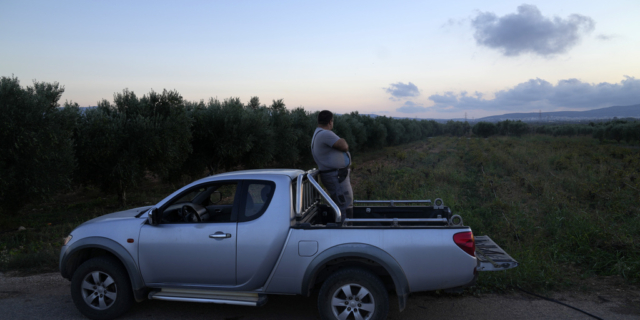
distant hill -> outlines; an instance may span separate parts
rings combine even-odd
[[[466,119],[467,122],[473,123],[482,121],[493,122],[508,120],[519,120],[527,122],[567,121],[571,122],[575,121],[594,120],[607,120],[615,117],[620,118],[636,118],[640,119],[640,104],[627,106],[615,106],[590,110],[584,111],[571,111],[520,113],[511,113],[474,119]],[[434,120],[441,123],[444,123],[451,120],[456,121],[465,121],[464,118],[437,119],[431,118],[399,117],[391,117],[397,119]],[[382,115],[370,114],[361,114],[370,116],[375,118]]]
[[[465,121],[465,119],[463,118],[439,119],[441,118],[427,118],[407,117],[393,117],[385,115],[373,114],[359,114],[362,116],[368,116],[372,118],[380,117],[384,116],[389,117],[395,119],[400,119],[421,120],[432,120],[441,123],[445,123],[452,120],[455,121]],[[471,122],[470,118],[468,121]],[[336,114],[339,115],[341,114]]]
[[[520,120],[529,122],[538,121],[569,121],[588,120],[611,119],[615,117],[620,118],[640,118],[640,104],[627,106],[615,106],[603,108],[584,111],[570,111],[522,113],[512,113],[500,115],[485,117],[474,120],[477,121],[486,121],[493,122],[507,120]]]
[[[80,111],[83,115],[87,110],[91,109],[94,109],[98,107],[96,106],[89,106],[87,107],[80,107]]]

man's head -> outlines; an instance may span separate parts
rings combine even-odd
[[[318,115],[318,126],[324,128],[328,128],[326,129],[331,130],[333,126],[333,114],[332,112],[327,110],[322,110]]]

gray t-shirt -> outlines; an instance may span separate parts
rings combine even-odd
[[[330,130],[326,130],[319,128],[317,128],[312,139],[311,149],[315,161],[318,166],[319,170],[327,170],[344,168],[350,165],[350,154],[333,148],[332,146],[340,139],[335,133]]]

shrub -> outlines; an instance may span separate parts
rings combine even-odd
[[[450,120],[445,124],[443,129],[445,134],[448,134],[454,136],[462,136],[466,134],[471,130],[470,126],[467,121],[463,122],[462,122]]]
[[[472,131],[474,134],[486,138],[497,133],[497,129],[495,125],[493,123],[489,122],[478,122],[473,126]]]
[[[509,127],[509,131],[511,135],[519,137],[529,132],[529,125],[519,120],[518,121],[512,122],[511,122]]]
[[[60,108],[58,101],[65,90],[56,83],[34,82],[32,87],[21,88],[17,78],[1,77],[0,82],[0,173],[0,206],[5,210],[15,210],[27,203],[39,199],[45,199],[53,193],[70,187],[70,180],[75,164],[73,149],[73,132],[78,115],[77,104],[67,103],[64,108]]]

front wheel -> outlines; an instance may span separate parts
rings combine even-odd
[[[378,320],[386,318],[389,310],[388,295],[384,285],[378,277],[372,273],[366,270],[358,268],[349,268],[338,271],[329,277],[324,283],[319,293],[318,302],[319,311],[322,319],[341,319],[339,320],[352,319]]]
[[[131,286],[128,275],[121,263],[114,258],[106,256],[101,256],[86,261],[76,270],[72,278],[71,287],[71,294],[75,305],[82,314],[89,318],[99,320],[106,320],[115,318],[127,311],[133,303],[133,296]]]

